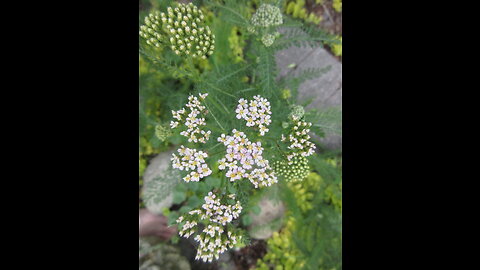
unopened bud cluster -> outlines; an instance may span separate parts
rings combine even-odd
[[[164,141],[173,134],[171,130],[168,126],[168,123],[167,126],[163,125],[164,124],[160,124],[155,126],[155,134],[157,138],[161,141]]]
[[[254,26],[263,27],[277,26],[282,24],[283,20],[281,12],[279,8],[275,6],[268,4],[262,4],[257,10],[251,19],[251,22]]]
[[[242,210],[239,200],[234,204],[228,203],[236,198],[234,194],[218,197],[210,191],[204,198],[205,203],[201,206],[203,208],[190,211],[187,216],[181,216],[175,221],[181,225],[179,235],[187,238],[196,232],[195,228],[199,222],[206,224],[201,232],[197,234],[193,239],[199,243],[195,260],[201,259],[205,262],[211,262],[214,258],[218,259],[220,254],[224,253],[228,249],[233,247],[242,237],[235,228],[229,224],[234,219],[238,218]]]
[[[224,158],[218,161],[220,170],[227,170],[226,175],[232,182],[244,178],[248,178],[255,188],[269,186],[277,182],[277,178],[269,165],[269,161],[261,157],[264,149],[261,146],[261,142],[251,143],[244,133],[234,129],[232,130],[233,136],[227,136],[223,133],[217,140],[222,143],[227,147],[227,152]]]
[[[301,181],[307,177],[310,171],[310,168],[308,164],[308,160],[302,156],[294,156],[289,162],[283,161],[277,161],[273,163],[273,168],[276,175],[283,176],[287,182],[294,182]]]
[[[182,108],[181,110],[175,111],[172,110],[172,115],[174,119],[179,121],[171,121],[170,126],[172,129],[178,127],[181,121],[188,128],[179,134],[187,137],[189,142],[197,143],[198,142],[205,143],[209,140],[211,132],[210,130],[206,131],[200,129],[199,127],[206,125],[205,118],[197,118],[200,114],[204,115],[208,113],[205,106],[201,105],[201,101],[202,101],[208,96],[208,92],[203,94],[199,94],[200,99],[194,96],[189,96],[187,105],[185,106],[189,109]],[[187,114],[187,110],[190,112]],[[185,118],[185,113],[187,116]]]
[[[178,55],[189,55],[205,59],[207,55],[211,55],[215,47],[215,36],[211,31],[209,27],[205,25],[205,18],[202,11],[191,3],[187,4],[178,3],[176,8],[168,7],[167,14],[158,12],[150,13],[145,19],[145,25],[140,26],[140,36],[146,39],[147,44],[157,47],[159,47],[163,44],[167,45]]]
[[[308,134],[310,131],[309,127],[311,127],[312,123],[308,123],[304,121],[294,121],[295,125],[291,131],[288,135],[288,140],[290,144],[287,148],[293,151],[287,155],[287,159],[291,162],[294,157],[299,155],[305,157],[312,155],[315,151],[314,150],[316,147],[314,143],[308,140],[311,138]],[[282,133],[281,141],[283,142],[287,140],[287,138]]]
[[[250,22],[253,24],[246,29],[250,32],[256,34],[260,33],[262,36],[261,41],[266,47],[270,47],[274,43],[275,39],[279,37],[280,33],[276,32],[272,33],[272,29],[269,27],[281,25],[283,22],[282,14],[279,8],[275,6],[268,4],[262,4],[253,15]]]
[[[298,121],[304,116],[305,112],[303,106],[299,105],[293,105],[292,108],[292,110],[289,115],[289,118],[294,121]]]
[[[274,43],[276,36],[272,34],[266,34],[262,36],[261,40],[263,44],[267,47],[271,46]]]

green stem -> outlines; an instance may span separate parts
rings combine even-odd
[[[209,108],[207,103],[205,103],[205,105],[209,111],[210,113],[214,118],[214,119],[223,131],[226,133],[225,127],[224,129],[223,127],[219,122],[213,113],[210,108]]]

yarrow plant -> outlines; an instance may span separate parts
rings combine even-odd
[[[178,3],[176,8],[167,7],[167,14],[158,11],[150,14],[145,19],[145,24],[140,27],[139,35],[145,39],[147,44],[157,47],[166,46],[170,47],[175,54],[184,56],[189,55],[195,58],[199,58],[206,59],[206,55],[212,55],[215,48],[215,36],[211,31],[209,27],[205,25],[205,17],[200,9],[191,3],[187,4]]]
[[[233,220],[238,218],[242,210],[241,201],[234,201],[236,195],[221,193],[217,191],[211,191],[204,198],[202,208],[189,211],[187,216],[181,216],[177,221],[180,226],[180,236],[188,237],[201,230],[194,238],[199,244],[196,258],[205,261],[211,261],[229,248],[233,247],[241,238],[240,230],[231,224]],[[219,171],[226,171],[225,176],[231,183],[247,178],[255,188],[266,187],[278,182],[277,178],[267,159],[263,157],[264,149],[261,141],[253,142],[248,139],[245,132],[233,128],[232,135],[222,134],[216,140],[226,147],[225,156],[217,162]],[[179,133],[187,138],[190,143],[205,142],[200,139],[196,140],[192,136],[199,133],[204,134],[198,127],[207,125],[205,118],[197,118],[198,115],[207,113],[206,107],[202,103],[208,94],[200,94],[198,98],[194,96],[189,96],[187,106],[177,111],[172,111],[172,116],[176,121],[171,121],[171,128],[177,128],[182,122],[188,129]],[[171,159],[173,168],[189,172],[183,179],[186,182],[197,182],[213,173],[207,164],[208,154],[201,150],[186,147],[182,144],[177,151],[178,155],[174,152]],[[268,100],[257,95],[252,100],[240,99],[236,111],[238,119],[246,119],[246,127],[251,127],[255,132],[258,127],[261,136],[265,135],[271,122],[271,106]]]
[[[275,52],[286,47],[319,44],[330,37],[316,30],[289,22],[291,30],[280,36],[277,29],[284,23],[280,8],[269,4],[261,4],[253,14],[244,2],[230,1],[199,1],[206,5],[201,9],[192,4],[176,4],[161,11],[154,11],[145,18],[145,22],[140,28],[139,58],[144,64],[140,71],[140,110],[146,111],[141,115],[140,130],[142,138],[160,151],[173,144],[176,148],[171,157],[171,177],[158,177],[154,179],[170,180],[172,188],[164,192],[163,200],[172,197],[173,208],[163,209],[170,226],[176,219],[180,237],[193,238],[198,244],[196,259],[210,263],[230,248],[242,246],[249,243],[249,236],[256,237],[252,231],[258,227],[252,215],[262,212],[258,203],[269,187],[279,188],[272,193],[279,195],[286,185],[274,185],[282,181],[300,181],[310,169],[307,158],[315,152],[315,145],[310,140],[311,122],[320,121],[321,114],[310,111],[306,114],[304,108],[295,104],[299,84],[320,72],[315,69],[278,79],[278,70],[275,61]],[[215,47],[215,33],[219,33],[217,43],[223,45]],[[208,12],[206,7],[217,7]],[[155,112],[150,108],[156,105]],[[236,60],[240,55],[241,61]]]
[[[203,224],[203,229],[199,227],[200,232],[193,239],[199,243],[195,259],[199,259],[210,262],[214,259],[218,259],[220,254],[233,247],[242,237],[238,230],[231,225],[232,219],[237,219],[240,215],[242,208],[239,201],[230,204],[235,198],[235,194],[231,194],[226,196],[218,196],[211,191],[204,198],[205,203],[203,204],[201,209],[196,209],[189,212],[187,216],[180,216],[176,221],[181,227],[178,235],[188,238],[196,232],[195,227]]]

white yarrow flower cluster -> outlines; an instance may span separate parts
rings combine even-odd
[[[205,161],[208,156],[205,152],[194,149],[187,148],[182,145],[178,150],[177,150],[180,156],[179,158],[175,153],[172,153],[172,157],[171,159],[172,163],[172,167],[179,170],[192,171],[182,179],[187,182],[193,181],[196,182],[212,173]]]
[[[179,121],[171,121],[170,126],[172,129],[178,127],[181,120],[187,128],[187,130],[181,132],[180,134],[188,138],[188,142],[198,143],[196,142],[205,143],[209,140],[211,132],[210,130],[206,131],[200,129],[199,126],[206,126],[205,118],[196,118],[201,114],[207,114],[206,106],[201,105],[201,99],[202,101],[208,96],[208,93],[200,94],[200,101],[196,96],[189,96],[189,101],[186,105],[189,111],[187,115],[187,109],[183,108],[181,110],[175,111],[172,110],[172,115],[174,119]]]
[[[263,135],[270,130],[266,127],[271,123],[271,110],[270,102],[266,99],[258,95],[253,97],[254,99],[249,101],[242,98],[238,101],[236,112],[236,118],[246,120],[246,126],[251,127],[258,126],[261,136],[265,136]]]
[[[226,175],[232,182],[244,178],[248,178],[255,188],[269,186],[277,182],[277,178],[269,165],[269,161],[262,157],[263,149],[261,146],[261,142],[251,143],[244,133],[234,129],[232,130],[233,136],[227,136],[223,134],[216,139],[227,147],[227,152],[224,158],[218,161],[220,170],[227,170]]]
[[[309,127],[311,127],[312,123],[308,123],[304,121],[298,121],[293,128],[292,133],[288,135],[288,140],[291,143],[287,148],[296,151],[286,156],[291,163],[293,157],[300,155],[300,156],[305,157],[309,156],[315,153],[315,149],[316,147],[314,143],[308,140],[311,138],[308,134],[310,131]],[[282,142],[287,140],[287,138],[282,134],[281,142]]]
[[[275,26],[283,24],[283,20],[281,12],[279,8],[275,6],[268,4],[262,4],[257,10],[251,19],[251,23],[256,26],[263,27]]]
[[[208,195],[204,197],[205,202],[201,207],[206,211],[201,216],[202,220],[206,218],[213,222],[220,224],[224,226],[228,223],[231,223],[232,220],[238,218],[241,212],[242,208],[238,200],[235,205],[225,205],[221,204],[220,198],[216,198],[216,195],[209,191]],[[229,198],[234,199],[235,195],[230,193]]]
[[[226,204],[226,206],[220,202],[226,198],[219,198],[211,192],[204,198],[205,202],[200,209],[193,210],[189,212],[187,217],[182,216],[177,219],[177,223],[185,222],[180,228],[179,235],[187,238],[196,232],[194,228],[198,223],[194,220],[207,220],[208,222],[202,232],[196,235],[194,239],[199,245],[195,259],[197,260],[201,259],[205,262],[211,262],[214,258],[218,259],[220,254],[233,247],[241,238],[231,226],[227,232],[227,225],[234,219],[238,218],[241,212],[242,208],[238,200],[235,205]],[[227,196],[230,199],[235,199],[235,195],[233,194]]]

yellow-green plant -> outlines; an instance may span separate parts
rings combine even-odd
[[[334,55],[338,56],[342,56],[342,37],[337,37],[337,38],[340,43],[336,44],[332,44],[331,47],[332,51],[334,54]]]
[[[301,257],[301,252],[293,241],[292,234],[297,228],[297,221],[293,216],[289,216],[283,229],[279,232],[274,232],[272,238],[267,240],[268,252],[263,258],[258,260],[256,269],[263,270],[276,269],[288,270],[301,269],[305,264],[305,259]],[[306,179],[302,182],[292,182],[288,183],[288,188],[291,189],[295,197],[296,203],[300,208],[302,213],[305,213],[312,208],[312,199],[320,187],[323,179],[316,173],[310,173]]]
[[[335,11],[340,13],[341,11],[342,13],[342,1],[340,0],[333,0],[333,4],[332,5]]]
[[[239,27],[233,26],[231,30],[231,34],[228,38],[230,48],[232,53],[234,57],[234,62],[236,63],[244,61],[243,53],[243,49],[246,43],[241,34],[241,30]]]
[[[293,0],[295,1],[291,1],[287,2],[285,10],[286,13],[292,15],[293,18],[298,18],[302,19],[307,22],[318,24],[323,20],[322,16],[318,16],[314,13],[308,13],[308,12],[305,5],[306,5],[306,1],[304,0]]]
[[[301,253],[295,246],[292,240],[292,233],[295,229],[295,218],[290,217],[287,221],[285,226],[280,233],[278,232],[274,232],[271,238],[267,240],[268,252],[263,258],[258,260],[256,270],[268,270],[272,269],[271,266],[273,266],[275,270],[291,270],[301,268],[306,262],[300,258]]]

